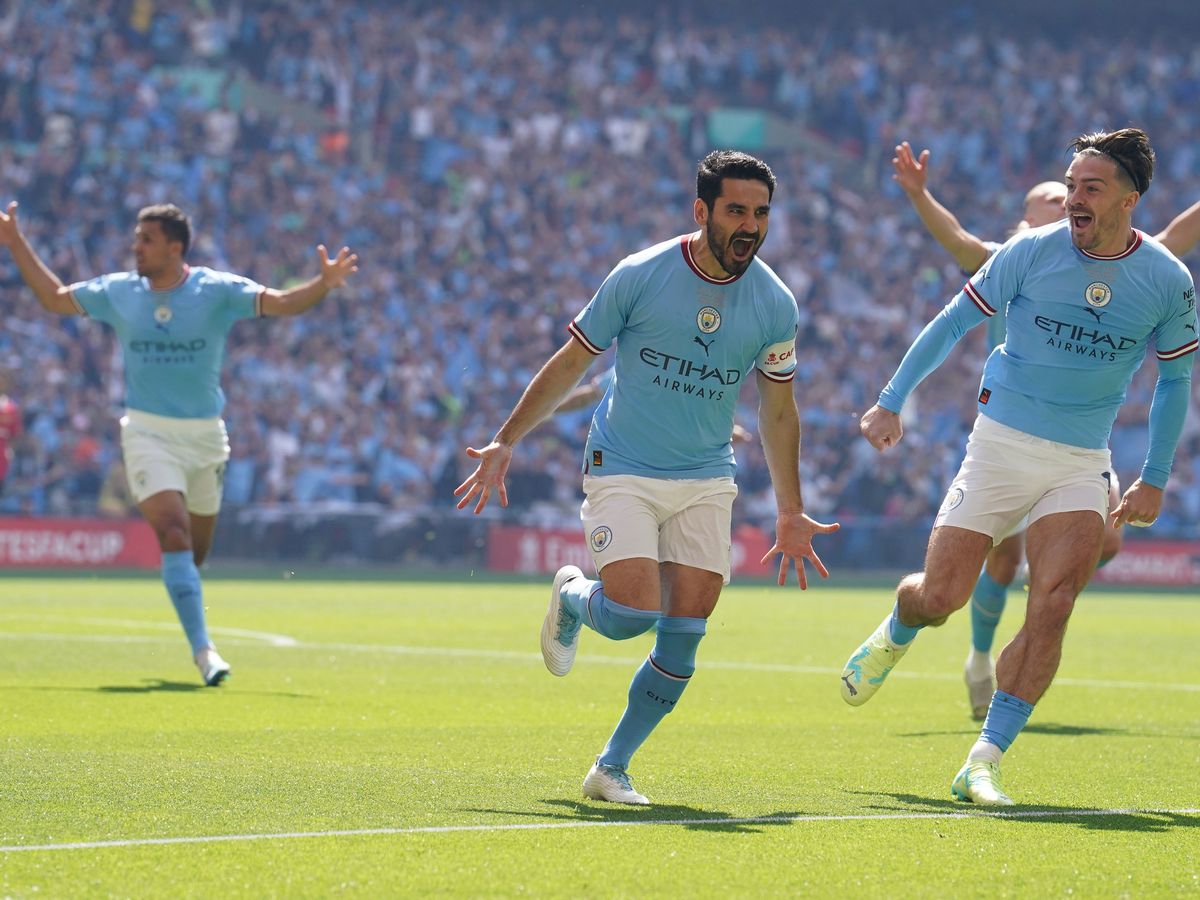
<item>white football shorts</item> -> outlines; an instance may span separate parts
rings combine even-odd
[[[121,442],[128,481],[135,500],[140,503],[156,493],[169,490],[178,491],[184,495],[188,511],[197,515],[211,516],[219,513],[225,465],[230,452],[225,424],[221,418],[187,419],[161,416],[131,409],[121,419]]]
[[[631,558],[649,558],[659,562],[671,562],[720,573],[725,584],[730,581],[732,505],[738,490],[732,478],[684,479],[666,479],[632,475],[586,475],[582,481],[585,498],[580,514],[589,548],[598,572],[608,563]]]
[[[959,472],[953,480],[933,525],[952,525],[989,535],[995,543],[1046,515],[1091,509],[1104,518],[1109,508],[1111,465],[1109,449],[1091,450],[1039,438],[981,416],[976,419]]]

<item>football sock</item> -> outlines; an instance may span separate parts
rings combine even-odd
[[[181,624],[191,646],[193,654],[210,645],[209,635],[206,629],[201,581],[198,569],[194,563],[193,552],[189,550],[162,553],[162,578]]]
[[[1006,603],[1007,593],[1007,586],[1001,584],[991,577],[985,569],[980,575],[972,595],[971,604],[971,622],[972,642],[973,648],[981,653],[989,653],[993,644],[995,632]]]
[[[624,640],[645,633],[660,619],[660,612],[651,610],[641,610],[619,604],[604,594],[601,582],[582,578],[576,578],[566,583],[562,591],[562,600],[567,609],[589,627],[608,638],[616,640]]]
[[[666,714],[675,707],[695,669],[696,651],[706,631],[706,620],[702,618],[680,617],[663,617],[658,621],[655,645],[647,659],[636,672],[630,685],[627,708],[598,760],[600,764],[627,768],[632,756]]]
[[[980,744],[989,744],[995,746],[1002,752],[1007,751],[1027,722],[1033,710],[1033,705],[1001,690],[997,690],[994,694],[978,742],[969,755],[968,759],[981,758],[975,754],[977,747],[982,752],[984,748],[980,748]]]
[[[895,645],[902,645],[910,643],[923,626],[907,626],[901,623],[899,616],[899,604],[898,599],[889,620],[889,637]]]

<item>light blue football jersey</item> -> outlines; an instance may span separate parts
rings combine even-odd
[[[1048,440],[1090,449],[1104,449],[1129,384],[1151,345],[1155,348],[1160,373],[1150,416],[1150,448],[1140,477],[1157,487],[1165,486],[1187,409],[1192,361],[1198,345],[1194,284],[1187,268],[1157,242],[1136,231],[1129,249],[1114,257],[1098,257],[1074,247],[1066,220],[1019,233],[1002,246],[980,269],[915,342],[880,399],[881,406],[898,412],[911,389],[941,362],[964,332],[1007,307],[1006,341],[991,352],[985,365],[979,396],[979,413],[1011,427]]]
[[[616,339],[615,373],[594,415],[586,445],[584,471],[594,475],[628,474],[675,479],[733,476],[735,468],[731,437],[738,394],[743,383],[755,368],[772,381],[790,382],[794,374],[798,310],[792,294],[766,263],[756,258],[741,276],[718,281],[704,274],[691,257],[688,234],[632,254],[615,267],[588,304],[567,328],[589,352],[599,356]]]
[[[1006,307],[1001,306],[993,317],[989,318],[986,323],[986,334],[989,350],[1004,342],[1006,334]],[[988,254],[989,259],[1003,244],[993,241],[983,242]],[[970,277],[973,273],[964,272],[965,276]]]
[[[189,267],[183,282],[171,290],[152,291],[146,279],[133,272],[113,273],[71,285],[72,295],[83,314],[112,326],[123,349],[126,407],[158,415],[180,418],[213,418],[220,415],[226,401],[219,382],[227,334],[235,321],[259,315],[262,286],[246,278],[201,267]]]

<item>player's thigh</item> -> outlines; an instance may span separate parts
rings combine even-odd
[[[600,569],[600,579],[603,585],[605,595],[611,600],[622,605],[640,610],[657,611],[662,608],[661,577],[657,561],[643,557],[631,557],[610,562]]]
[[[659,559],[665,563],[670,563],[718,574],[722,583],[729,583],[731,566],[731,530],[732,506],[738,490],[731,478],[701,479],[676,485],[675,512],[662,524],[659,542]]]
[[[975,585],[992,544],[991,535],[952,525],[940,525],[932,530],[927,548],[923,578],[924,593],[928,599],[934,600],[949,613],[965,604]]]
[[[163,549],[170,551],[185,549],[191,546],[191,524],[182,492],[164,489],[143,499],[137,504],[140,512],[155,532]]]
[[[1030,570],[1030,593],[1031,601],[1053,592],[1073,598],[1086,584],[1099,558],[1105,519],[1101,511],[1092,509],[1069,511],[1042,516],[1032,523],[1026,535],[1026,553]]]
[[[1024,537],[1024,530],[1021,529],[1009,535],[995,545],[989,553],[985,565],[986,570],[991,577],[1000,584],[1007,585],[1013,581],[1020,566],[1023,553]]]
[[[667,586],[662,609],[666,616],[708,618],[716,606],[725,581],[720,573],[705,569],[664,561],[662,568]]]

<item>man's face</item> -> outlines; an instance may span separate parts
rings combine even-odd
[[[1024,220],[1032,229],[1056,222],[1064,218],[1066,214],[1064,204],[1066,193],[1065,186],[1060,184],[1055,187],[1048,186],[1035,188],[1026,198],[1024,214]]]
[[[707,245],[720,266],[731,276],[742,275],[753,260],[767,233],[770,207],[769,191],[766,184],[758,180],[724,178],[722,182],[721,192],[714,202],[711,213],[701,200],[696,203],[697,220],[705,234]]]
[[[168,240],[159,221],[140,221],[135,228],[133,247],[137,273],[144,277],[154,277],[168,271],[173,265],[178,265],[182,252],[182,243]]]
[[[1065,203],[1073,243],[1081,250],[1094,251],[1099,248],[1110,250],[1122,241],[1130,226],[1130,217],[1137,198],[1136,192],[1130,190],[1115,161],[1102,155],[1076,155],[1066,173],[1067,197]]]

